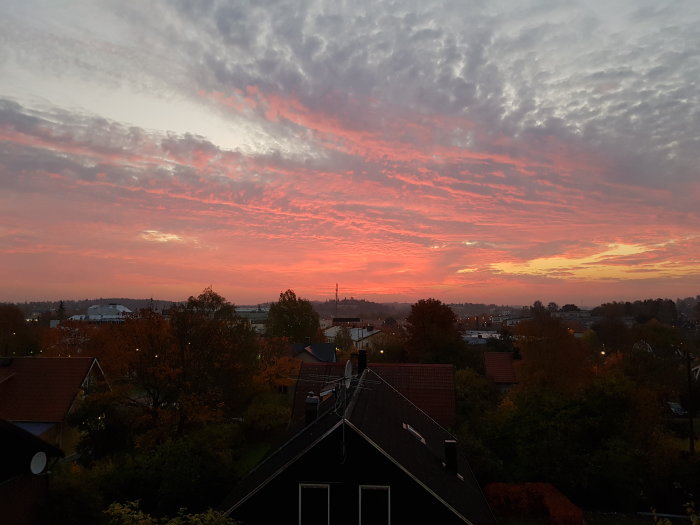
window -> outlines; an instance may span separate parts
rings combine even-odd
[[[330,521],[330,486],[326,484],[299,483],[299,525],[329,525]]]
[[[390,499],[390,487],[383,485],[359,485],[359,525],[390,525],[391,520]]]

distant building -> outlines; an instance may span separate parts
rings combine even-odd
[[[369,339],[383,332],[380,330],[375,330],[373,325],[366,325],[368,326],[356,327],[346,327],[355,346],[365,348],[369,342]],[[337,334],[345,327],[341,325],[335,325],[328,328],[323,331],[324,335],[327,339],[335,341]]]
[[[496,331],[490,330],[468,330],[462,336],[463,340],[471,344],[485,344],[489,338],[500,339],[500,333]]]
[[[247,320],[257,333],[265,333],[269,315],[269,307],[237,307],[235,310],[237,315],[241,317],[242,319]]]
[[[332,326],[342,326],[353,327],[358,326],[363,321],[358,317],[334,317],[332,320]]]
[[[75,321],[98,323],[122,323],[128,315],[132,313],[130,309],[122,305],[113,303],[106,305],[93,305],[89,307],[86,314],[82,314],[71,316],[68,320]]]

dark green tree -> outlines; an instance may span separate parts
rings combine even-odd
[[[38,328],[35,323],[26,321],[24,314],[20,308],[14,304],[0,304],[0,355],[12,356],[15,355],[31,355],[37,353],[39,349],[39,335]]]
[[[248,401],[248,387],[257,359],[257,339],[254,331],[248,322],[236,314],[234,305],[208,287],[198,297],[190,297],[185,304],[174,306],[171,310],[171,325],[176,344],[180,369],[177,379],[182,389],[179,405],[182,415],[188,419],[208,418],[214,414],[201,409],[207,407],[217,413],[222,409],[232,415],[238,414]]]
[[[558,318],[546,316],[537,316],[532,319],[522,322],[517,326],[518,346],[522,358],[518,363],[519,388],[529,390],[538,390],[542,389],[558,392],[566,392],[571,391],[585,384],[591,378],[594,353],[591,349],[574,337],[573,333]]]
[[[550,315],[550,311],[546,308],[540,300],[536,300],[530,308],[530,315],[536,319],[544,317],[548,317]]]
[[[337,349],[339,349],[346,354],[355,345],[349,330],[346,326],[341,326],[336,335],[334,339],[334,343]]]
[[[294,291],[288,290],[280,294],[279,300],[271,305],[268,316],[267,335],[274,337],[286,337],[292,342],[297,343],[304,342],[308,337],[313,342],[317,342],[319,330],[319,315],[314,309],[310,301],[297,297]]]
[[[459,367],[464,366],[467,350],[457,326],[457,317],[449,306],[436,299],[431,298],[420,300],[411,306],[411,312],[407,319],[407,325],[408,339],[407,343],[410,360],[415,362],[436,363],[452,363]]]
[[[57,316],[58,320],[63,321],[66,317],[66,311],[65,306],[63,301],[61,300],[58,307],[57,312]]]

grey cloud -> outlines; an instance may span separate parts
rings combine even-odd
[[[186,192],[204,193],[212,191],[235,202],[244,202],[260,198],[265,188],[260,183],[246,177],[232,179],[228,174],[217,171],[220,167],[215,162],[213,172],[199,173],[192,167],[175,163],[178,157],[192,158],[200,152],[216,158],[232,160],[237,154],[220,150],[205,139],[191,135],[179,136],[172,134],[161,137],[136,128],[122,126],[104,119],[62,112],[54,112],[45,114],[33,113],[16,103],[0,100],[0,126],[13,129],[30,139],[26,146],[9,141],[0,145],[0,165],[3,187],[25,192],[34,191],[41,186],[43,174],[50,173],[60,174],[70,179],[111,182],[126,190],[143,186],[171,188]],[[171,169],[163,168],[169,161]],[[159,146],[161,151],[152,151]],[[116,187],[112,191],[121,191]]]
[[[328,114],[347,128],[390,134],[391,114],[462,116],[480,131],[471,139],[470,148],[501,153],[503,146],[492,144],[492,137],[507,136],[517,143],[512,152],[534,154],[548,136],[612,158],[617,182],[658,187],[658,170],[665,169],[664,181],[684,183],[696,176],[693,167],[700,135],[697,80],[700,76],[698,9],[693,3],[683,3],[683,17],[650,1],[625,3],[619,13],[607,5],[579,1],[520,2],[516,8],[508,1],[472,3],[467,10],[462,2],[429,3],[354,2],[351,7],[335,2],[269,2],[265,4],[229,1],[163,2],[152,7],[117,7],[144,36],[144,46],[167,51],[187,70],[177,86],[188,97],[200,90],[230,93],[254,84],[264,92],[296,97],[310,110]],[[263,123],[272,136],[293,137],[302,132],[289,122]],[[454,138],[436,131],[434,139],[450,146]],[[361,104],[372,99],[382,111]],[[325,152],[330,160],[338,155]]]

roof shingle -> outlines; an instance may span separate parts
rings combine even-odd
[[[0,365],[0,418],[10,421],[21,422],[63,422],[91,368],[96,361],[92,357],[74,357],[70,358],[54,357],[15,357]]]
[[[444,364],[371,363],[367,366],[442,426],[449,427],[455,424],[456,402],[454,380],[454,369],[452,365]],[[317,394],[344,376],[345,363],[336,363],[302,363],[299,374],[293,409],[293,422],[303,418],[305,398],[310,390]]]

